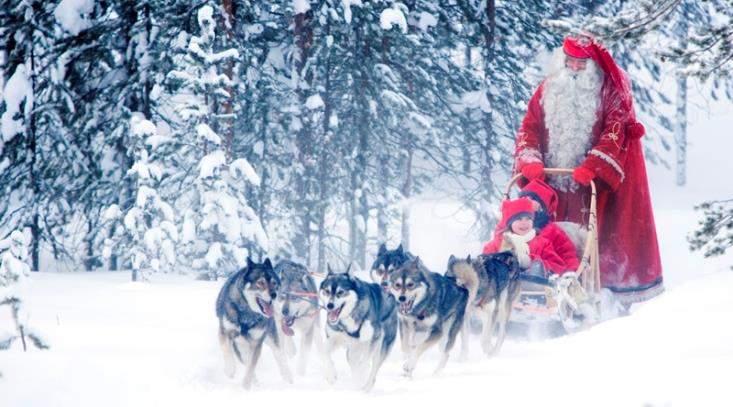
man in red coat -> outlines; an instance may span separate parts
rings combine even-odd
[[[557,53],[554,68],[529,101],[528,110],[516,137],[515,169],[530,180],[543,177],[543,167],[574,168],[572,176],[550,176],[547,181],[558,191],[557,221],[587,222],[587,214],[590,197],[588,185],[592,179],[598,187],[597,203],[601,276],[602,286],[612,291],[622,303],[627,305],[654,297],[663,291],[661,264],[641,142],[645,129],[636,120],[629,81],[625,72],[617,66],[607,50],[588,36],[566,37],[561,52]]]

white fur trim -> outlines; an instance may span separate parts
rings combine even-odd
[[[528,268],[531,262],[530,253],[528,243],[530,241],[536,236],[536,231],[533,229],[524,235],[518,235],[505,230],[503,237],[504,242],[514,254],[517,259],[518,263],[521,268]]]
[[[621,177],[621,181],[622,183],[625,177],[625,174],[623,170],[616,160],[607,154],[601,151],[596,149],[592,149],[589,153],[600,158],[607,163],[613,167]]]
[[[532,148],[523,148],[517,156],[517,161],[524,163],[535,163],[537,162],[542,163],[542,156],[539,150]]]

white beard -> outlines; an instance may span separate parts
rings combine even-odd
[[[591,146],[592,138],[592,130],[597,118],[597,112],[600,102],[601,89],[603,82],[602,73],[592,60],[588,60],[585,70],[576,73],[564,66],[565,56],[560,49],[560,54],[555,56],[556,69],[549,75],[545,83],[543,92],[542,103],[545,115],[545,124],[548,130],[548,139],[547,152],[545,159],[546,166],[554,168],[574,168],[581,164]],[[574,191],[578,186],[568,175],[559,177],[550,177],[549,182],[557,189],[564,191]]]

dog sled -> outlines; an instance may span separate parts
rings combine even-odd
[[[569,222],[557,222],[574,243],[580,262],[579,268],[572,273],[566,273],[562,276],[552,276],[548,278],[525,272],[519,273],[520,290],[513,304],[511,322],[523,324],[535,324],[543,322],[559,321],[566,332],[573,332],[593,324],[600,318],[601,293],[596,206],[596,185],[592,180],[590,184],[591,196],[587,224],[583,225]],[[546,168],[544,172],[548,175],[572,175],[572,169]],[[509,181],[504,198],[509,199],[512,190],[522,176],[520,172]]]

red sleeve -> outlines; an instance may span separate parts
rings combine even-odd
[[[553,248],[551,243],[545,238],[537,237],[543,240],[539,241],[530,248],[530,257],[534,260],[540,260],[546,269],[551,271],[554,273],[561,273],[568,270],[567,269],[564,262]]]
[[[567,270],[576,270],[580,264],[577,255],[576,247],[565,232],[556,223],[549,223],[543,230],[543,232],[547,231],[549,239],[555,251],[564,262]]]
[[[625,176],[622,164],[624,151],[622,147],[626,138],[626,124],[632,116],[631,108],[625,104],[613,85],[605,88],[602,100],[604,115],[604,125],[597,142],[589,152],[581,166],[592,171],[614,191],[618,188],[623,181]]]
[[[502,233],[495,233],[494,238],[490,241],[485,244],[481,253],[485,255],[496,253],[498,252],[501,246],[502,238]]]
[[[529,101],[526,114],[518,131],[515,143],[515,172],[519,172],[524,165],[532,163],[543,163],[542,149],[541,142],[544,138],[543,136],[546,131],[544,123],[544,112],[542,108],[541,103],[543,83],[537,89]]]

